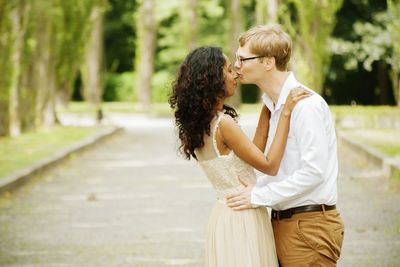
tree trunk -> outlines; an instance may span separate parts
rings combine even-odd
[[[397,82],[395,83],[398,85],[394,88],[398,87],[397,88],[397,94],[396,100],[397,102],[397,106],[400,107],[400,80],[398,74],[397,76]],[[395,90],[396,90],[395,88],[394,91]]]
[[[379,61],[377,65],[377,79],[378,83],[379,93],[380,104],[383,105],[388,104],[389,100],[388,96],[389,90],[389,81],[387,75],[388,74],[387,70],[387,66],[386,62],[382,61]]]
[[[230,24],[231,26],[229,34],[229,54],[231,61],[235,60],[235,55],[239,44],[238,40],[240,35],[242,31],[241,8],[240,4],[240,0],[231,0],[230,13]],[[227,99],[227,103],[235,108],[239,108],[241,104],[241,100],[242,96],[241,91],[241,86],[239,85],[237,89],[235,94]]]
[[[34,74],[34,86],[37,91],[36,108],[37,125],[52,126],[56,124],[57,119],[55,109],[55,66],[53,58],[56,43],[54,29],[50,15],[45,13],[38,20],[38,26],[36,30],[37,38],[37,44],[33,62],[35,63]]]
[[[301,80],[308,86],[320,94],[323,89],[323,84],[325,75],[324,70],[324,66],[328,65],[330,61],[330,52],[327,45],[335,23],[336,17],[336,11],[342,6],[343,0],[332,0],[328,1],[318,0],[291,0],[296,9],[297,20],[286,27],[295,29],[294,34],[295,35],[294,41],[293,58],[292,62],[295,62],[293,66],[295,70],[297,77]]]
[[[9,108],[9,136],[19,136],[21,133],[21,124],[19,116],[19,83],[20,67],[21,49],[23,42],[23,34],[21,30],[21,16],[20,11],[18,6],[11,11],[12,32],[14,37],[14,44],[12,53],[11,58],[11,62],[12,70],[10,91]]]
[[[12,39],[10,35],[11,30],[10,19],[11,7],[10,3],[3,0],[0,0],[0,66],[0,129],[0,136],[9,135],[9,103],[10,95],[9,88],[10,80],[9,78],[12,71],[11,64],[12,43]]]
[[[258,25],[262,24],[271,23],[275,23],[277,22],[278,10],[278,4],[277,0],[257,0],[256,3],[256,22]]]
[[[184,2],[186,5],[181,9],[182,25],[183,30],[184,28],[185,38],[185,45],[187,45],[189,51],[193,50],[196,46],[197,45],[198,31],[198,17],[197,12],[198,0],[188,0]]]
[[[277,22],[278,12],[278,0],[268,0],[268,23],[275,23]]]
[[[103,8],[100,6],[95,6],[92,11],[91,16],[91,28],[90,37],[87,44],[86,49],[85,63],[82,68],[83,88],[83,96],[86,101],[96,108],[97,112],[100,110],[100,106],[102,94],[101,76],[101,72],[103,49]]]
[[[266,23],[268,20],[268,13],[269,9],[268,9],[266,0],[257,0],[256,3],[256,23],[257,25],[266,24]]]
[[[24,41],[26,26],[26,18],[28,14],[28,6],[24,4],[20,4],[15,7],[11,12],[11,25],[13,40],[13,48],[11,56],[11,63],[12,69],[10,89],[9,110],[9,132],[10,136],[18,136],[21,134],[20,93],[20,88],[21,62],[24,46]]]
[[[151,102],[151,82],[153,74],[154,68],[155,40],[156,34],[156,26],[154,16],[154,0],[147,0],[142,2],[139,10],[138,33],[138,54],[137,52],[138,62],[137,70],[138,74],[137,76],[138,82],[138,88],[137,88],[139,104],[140,108],[145,110],[150,108]]]

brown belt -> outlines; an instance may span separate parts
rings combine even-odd
[[[290,218],[295,214],[307,212],[323,211],[323,210],[327,211],[336,209],[335,205],[328,206],[330,205],[321,204],[323,205],[309,205],[291,208],[286,210],[276,211],[278,210],[272,210],[271,215],[271,220],[278,220]]]

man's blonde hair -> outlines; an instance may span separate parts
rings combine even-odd
[[[248,43],[249,43],[249,48],[252,53],[257,55],[270,57],[274,57],[277,69],[281,71],[285,71],[287,70],[289,59],[290,61],[292,46],[292,41],[289,35],[285,32],[284,32],[279,24],[269,24],[267,25],[260,25],[253,27],[244,33],[240,35],[239,40],[240,46],[242,47]]]

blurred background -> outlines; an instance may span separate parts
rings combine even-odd
[[[215,198],[211,186],[195,162],[186,162],[178,157],[172,112],[166,100],[179,65],[192,48],[202,45],[220,46],[233,62],[240,33],[257,24],[277,22],[292,36],[294,47],[290,68],[301,82],[321,94],[330,105],[336,125],[340,168],[339,179],[339,206],[346,225],[345,241],[339,266],[400,266],[400,82],[400,0],[94,0],[0,0],[0,266],[26,267],[39,266],[148,266],[203,266],[204,225]],[[258,89],[251,85],[242,86],[229,101],[241,114],[241,126],[249,137],[254,133],[261,104]]]
[[[143,112],[160,108],[168,111],[167,99],[177,68],[187,53],[198,45],[220,45],[233,60],[239,34],[254,25],[275,22],[281,23],[294,39],[294,50],[291,67],[299,80],[319,93],[332,105],[400,105],[399,95],[400,53],[400,4],[398,0],[188,0],[146,0],[140,1],[128,0],[0,0],[0,135],[17,136],[22,132],[33,130],[44,125],[50,126],[59,123],[59,114],[67,108],[78,109],[91,109],[100,120],[103,116],[104,107],[118,107],[109,102],[126,102],[118,108]],[[257,89],[252,86],[243,86],[230,102],[237,108],[243,103],[256,103],[259,98]]]

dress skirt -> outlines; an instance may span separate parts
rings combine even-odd
[[[235,211],[220,202],[217,202],[211,211],[206,233],[205,267],[278,267],[278,262],[275,247],[273,232],[269,216],[265,207],[262,207],[240,211]]]

